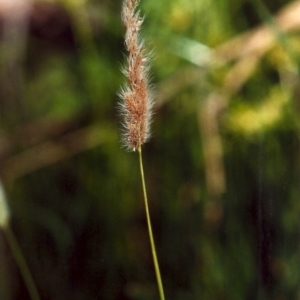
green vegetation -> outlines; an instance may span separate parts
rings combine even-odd
[[[299,240],[300,201],[299,86],[300,36],[300,1],[224,0],[141,0],[141,12],[147,16],[141,32],[153,57],[151,71],[156,97],[152,127],[152,137],[142,151],[151,217],[166,299],[179,300],[250,300],[298,299],[300,294],[300,267]],[[11,220],[10,227],[17,238],[42,299],[83,300],[87,299],[116,300],[121,299],[142,300],[159,299],[149,244],[137,154],[124,151],[120,139],[120,117],[118,113],[116,93],[125,81],[121,68],[125,60],[124,31],[120,16],[122,1],[97,0],[73,1],[69,0],[45,1],[39,0],[21,17],[12,18],[13,14],[0,10],[1,27],[0,56],[0,177],[6,191]],[[0,236],[0,300],[31,299],[4,235]],[[15,25],[18,30],[7,31],[11,28],[2,24]]]

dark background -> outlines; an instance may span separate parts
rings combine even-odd
[[[244,299],[273,300],[300,299],[300,230],[299,117],[300,1],[220,0],[141,0],[141,13],[146,16],[142,33],[152,57],[151,71],[156,103],[152,126],[152,138],[143,149],[146,180],[157,249],[167,299],[236,300]],[[42,298],[46,300],[117,299],[158,299],[157,289],[145,218],[137,154],[126,152],[122,147],[119,136],[121,119],[117,110],[118,92],[125,81],[121,71],[126,55],[123,38],[124,32],[120,17],[122,2],[114,0],[50,1],[0,0],[0,166],[1,184],[5,190],[10,211],[10,224],[19,242]],[[28,292],[4,234],[1,235],[0,299],[29,299]]]

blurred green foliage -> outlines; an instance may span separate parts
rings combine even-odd
[[[299,166],[299,22],[291,29],[282,29],[273,18],[279,13],[300,9],[300,2],[295,0],[293,9],[289,9],[290,1],[230,0],[171,0],[161,1],[141,0],[141,11],[146,16],[142,33],[153,58],[151,69],[155,94],[158,101],[153,119],[153,136],[144,149],[144,163],[155,237],[167,299],[235,300],[246,299],[269,300],[300,299],[300,252],[299,225],[300,215]],[[158,298],[147,233],[137,155],[125,152],[119,140],[120,118],[117,107],[118,93],[125,80],[121,70],[124,60],[123,29],[120,17],[121,1],[91,0],[81,1],[62,0],[58,1],[36,1],[27,16],[29,23],[24,37],[25,47],[8,61],[6,56],[13,44],[2,25],[1,54],[1,135],[0,139],[1,179],[6,185],[12,224],[43,299],[106,299],[150,300]],[[26,289],[8,249],[4,252],[9,262],[8,279],[0,287],[12,299],[28,299]],[[226,55],[220,55],[222,47],[247,31],[250,35],[257,25],[269,30],[269,35],[252,43],[259,50],[248,53],[247,40],[232,45]],[[258,48],[271,36],[272,40],[265,51]],[[244,62],[236,73],[230,73],[239,62]]]

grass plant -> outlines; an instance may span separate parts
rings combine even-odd
[[[151,111],[153,104],[151,89],[149,83],[148,68],[148,58],[143,41],[140,40],[139,33],[143,20],[136,9],[139,3],[139,0],[125,0],[123,4],[122,15],[123,22],[126,28],[125,41],[126,48],[128,52],[127,65],[124,70],[128,83],[120,94],[122,101],[120,105],[121,111],[124,118],[123,125],[123,142],[127,149],[131,151],[138,151],[145,207],[149,237],[156,276],[160,299],[163,300],[165,299],[163,287],[158,260],[156,250],[151,222],[143,167],[142,152],[142,145],[147,141],[150,136],[150,129]]]

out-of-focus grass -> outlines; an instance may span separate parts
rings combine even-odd
[[[159,1],[142,0],[141,9],[146,16],[143,33],[153,58],[151,71],[158,102],[153,120],[153,137],[144,149],[145,169],[155,234],[167,299],[295,299],[299,293],[298,219],[299,215],[299,128],[298,113],[299,79],[298,74],[299,52],[299,24],[293,19],[300,6],[297,0],[291,9],[288,1],[267,1],[264,8],[256,1],[237,0],[233,1]],[[16,233],[43,299],[157,299],[155,281],[148,244],[136,154],[124,152],[117,137],[120,129],[116,95],[124,79],[120,70],[124,60],[123,31],[120,18],[121,1],[61,1],[38,1],[43,9],[38,15],[45,23],[46,32],[37,35],[30,24],[26,37],[27,45],[23,60],[14,62],[23,72],[22,88],[16,90],[23,97],[11,96],[3,84],[1,90],[0,176],[6,185],[12,217],[12,226]],[[27,292],[13,264],[8,264],[11,276],[8,284],[14,299],[28,299]],[[16,74],[2,61],[0,72],[6,83],[10,81],[6,74]],[[25,107],[26,117],[20,120],[17,100]],[[8,51],[10,43],[2,37],[1,52]],[[50,11],[65,11],[51,17]],[[60,25],[61,31],[55,31],[55,24]],[[57,35],[49,38],[46,31]],[[10,252],[4,254],[10,259]]]

